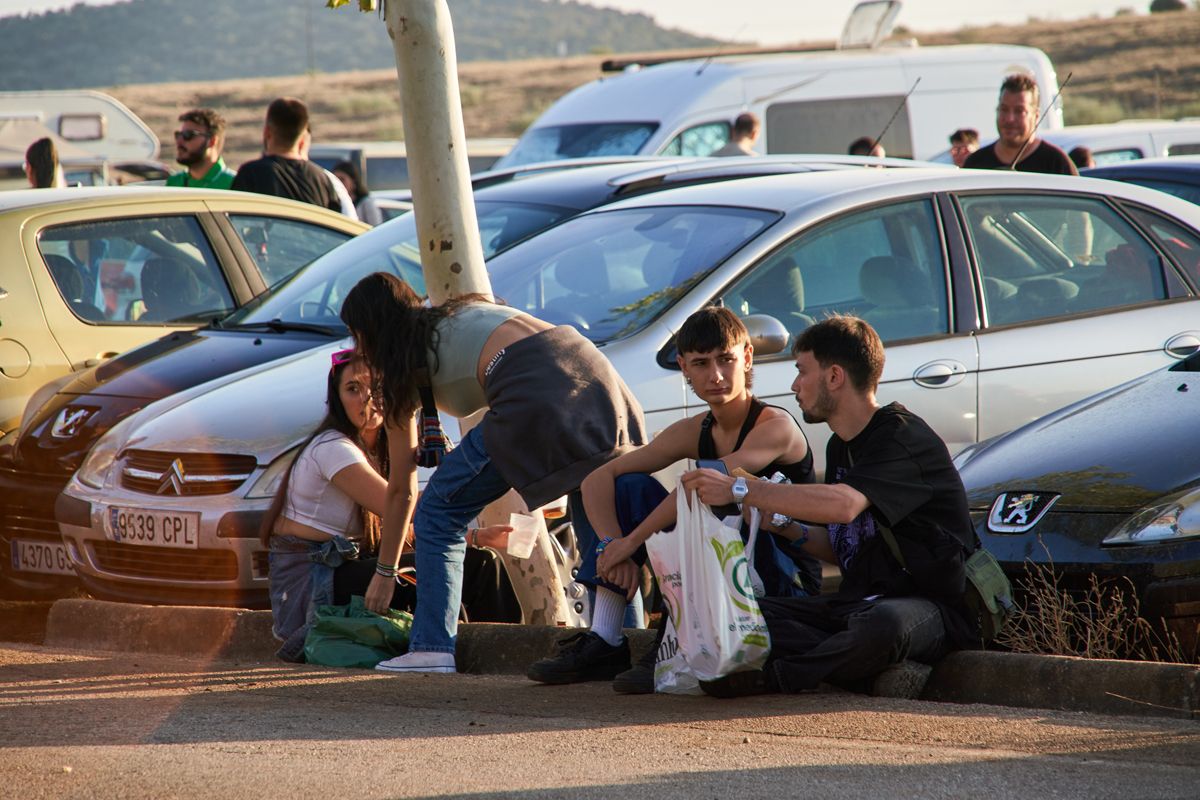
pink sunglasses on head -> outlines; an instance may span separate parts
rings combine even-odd
[[[356,355],[356,351],[353,347],[333,352],[331,358],[331,368],[347,363],[354,359]]]

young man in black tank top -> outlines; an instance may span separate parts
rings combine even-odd
[[[590,474],[581,485],[585,510],[601,545],[585,554],[576,580],[596,587],[591,630],[561,643],[559,655],[532,664],[527,673],[532,680],[557,684],[616,678],[613,689],[624,694],[653,692],[653,652],[631,669],[628,645],[620,627],[627,601],[640,587],[640,568],[645,560],[644,542],[655,532],[673,527],[676,515],[676,500],[650,474],[687,459],[720,458],[731,472],[737,468],[768,477],[778,470],[794,482],[812,482],[812,459],[807,440],[794,418],[785,410],[763,404],[751,395],[753,351],[745,325],[725,308],[705,308],[689,317],[676,335],[677,362],[692,390],[710,406],[707,412],[670,425],[646,445],[614,459]],[[820,568],[815,560],[772,536],[760,536],[753,560],[771,596],[802,596],[819,591]]]

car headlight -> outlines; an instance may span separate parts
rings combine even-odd
[[[1103,544],[1116,546],[1172,543],[1189,539],[1200,538],[1200,490],[1194,488],[1169,497],[1137,513],[1103,540]]]
[[[277,493],[284,477],[299,451],[301,446],[297,446],[275,459],[253,484],[246,496],[249,499],[273,498]]]
[[[77,479],[87,486],[96,489],[102,489],[126,439],[126,435],[139,415],[135,413],[120,421],[102,436],[91,449],[76,473]]]

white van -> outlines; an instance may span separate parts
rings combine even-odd
[[[1200,119],[1187,119],[1178,121],[1147,119],[1134,119],[1114,123],[1071,126],[1045,133],[1043,137],[1067,152],[1080,145],[1090,149],[1097,166],[1145,158],[1200,154]]]
[[[995,137],[995,112],[1000,86],[1005,76],[1020,71],[1034,76],[1047,103],[1059,90],[1056,76],[1049,58],[1037,48],[1005,45],[875,46],[890,30],[890,20],[866,48],[684,59],[626,67],[621,73],[580,86],[557,101],[520,138],[511,152],[497,163],[497,168],[574,157],[636,154],[705,156],[727,143],[732,121],[742,111],[754,112],[762,122],[762,133],[754,149],[761,153],[846,153],[851,142],[863,136],[879,139],[889,156],[928,159],[947,149],[948,136],[958,128],[976,127],[984,140]],[[1062,112],[1055,104],[1042,124],[1042,131],[1062,128]]]

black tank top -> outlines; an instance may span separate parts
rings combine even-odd
[[[774,462],[754,473],[758,476],[769,478],[777,471],[782,473],[793,483],[814,483],[813,464],[813,456],[810,448],[799,462],[785,463]],[[698,455],[700,459],[719,459],[712,430],[716,420],[710,410],[702,422],[698,446]],[[735,444],[731,452],[738,451],[763,411],[768,405],[751,396],[749,412],[744,421]]]

